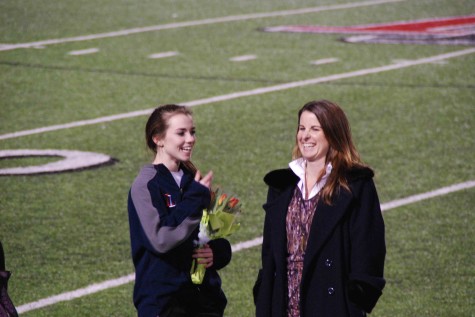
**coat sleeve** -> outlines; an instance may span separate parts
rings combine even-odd
[[[229,241],[223,238],[212,240],[208,242],[208,243],[213,252],[213,262],[212,269],[219,270],[223,268],[230,263],[232,256],[232,250]]]
[[[144,246],[152,252],[159,253],[165,253],[176,247],[189,237],[194,230],[198,227],[203,210],[210,200],[210,194],[208,189],[197,182],[193,181],[184,191],[182,200],[174,205],[174,212],[169,212],[166,205],[161,195],[156,194],[160,192],[158,185],[151,183],[140,182],[133,185],[129,194],[128,209],[132,224],[136,224],[138,236],[134,236],[136,239],[140,237]]]
[[[372,179],[362,180],[363,183],[358,193],[352,193],[357,197],[356,202],[355,211],[352,215],[350,226],[351,260],[348,287],[348,294],[351,301],[364,310],[369,313],[371,312],[382,293],[385,283],[383,276],[385,255],[386,254],[384,224],[379,201],[375,186]]]
[[[273,285],[273,279],[275,268],[275,264],[271,252],[272,227],[270,223],[270,214],[266,213],[265,217],[263,233],[263,240],[261,254],[262,264],[261,262],[262,268],[259,270],[257,278],[253,288],[253,292],[254,302],[256,306],[256,316],[261,317],[266,316],[270,316],[271,313],[272,299],[271,300]],[[278,193],[270,186],[267,196],[267,203],[272,201]]]

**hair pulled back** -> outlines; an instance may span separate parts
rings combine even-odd
[[[147,146],[152,152],[157,153],[157,146],[154,141],[154,137],[157,137],[161,139],[165,137],[167,129],[169,128],[169,119],[173,116],[179,114],[183,114],[192,117],[192,111],[185,106],[173,104],[164,104],[166,105],[161,105],[154,109],[154,110],[149,117],[145,127],[145,137]],[[190,160],[186,162],[182,162],[183,165],[194,174],[197,169]]]

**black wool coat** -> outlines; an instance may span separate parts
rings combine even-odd
[[[300,309],[301,317],[323,317],[364,316],[372,310],[381,294],[385,283],[383,272],[386,249],[385,244],[384,224],[377,192],[372,178],[374,174],[368,167],[349,170],[346,176],[351,192],[341,188],[330,206],[319,200],[309,233],[300,289]],[[266,175],[264,180],[269,187],[267,201],[263,206],[266,213],[265,218],[262,252],[262,266],[253,290],[257,317],[276,317],[287,316],[287,248],[286,217],[288,206],[299,179],[290,169],[274,170]]]

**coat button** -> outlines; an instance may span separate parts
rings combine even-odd
[[[333,287],[329,287],[328,289],[328,293],[329,295],[333,295],[335,292],[334,288]]]
[[[326,267],[331,267],[332,265],[332,260],[328,259],[326,259],[325,264]]]

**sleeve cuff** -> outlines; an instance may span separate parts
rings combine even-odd
[[[228,240],[221,238],[212,240],[208,243],[213,252],[213,264],[212,269],[218,270],[224,268],[231,260],[232,255],[232,251],[231,246]]]

